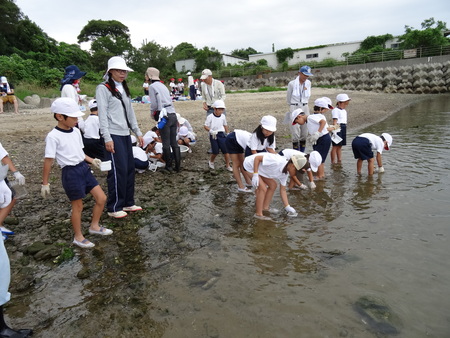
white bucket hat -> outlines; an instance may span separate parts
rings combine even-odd
[[[68,97],[60,97],[62,98],[58,98],[52,103],[51,107],[51,111],[52,113],[65,115],[69,117],[80,117],[84,116],[84,113],[80,111],[79,107],[73,99]]]
[[[270,115],[266,115],[268,116],[263,116],[260,122],[261,126],[265,129],[269,131],[274,132],[276,131],[276,126],[277,122],[276,118]]]
[[[115,57],[111,57],[108,61],[108,67],[107,72],[108,72],[112,69],[124,70],[129,71],[133,71],[133,69],[129,68],[126,64],[125,60],[122,57],[118,56],[113,56]]]
[[[307,161],[306,157],[302,154],[294,154],[291,158],[292,161],[296,169],[299,170],[303,168],[307,162]]]
[[[318,151],[312,151],[309,155],[309,161],[311,169],[313,172],[317,172],[318,171],[318,167],[321,165],[322,161],[322,157]]]

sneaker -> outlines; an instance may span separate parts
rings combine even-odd
[[[263,220],[272,221],[272,219],[270,217],[262,215],[263,216],[261,216],[254,214],[254,218],[256,218],[260,220]]]
[[[238,186],[238,192],[240,192],[251,193],[252,191],[252,189],[246,188],[248,187],[240,188]]]
[[[226,168],[226,169],[231,172],[233,172],[233,168],[229,166]]]
[[[101,226],[100,229],[101,230],[95,230],[89,229],[89,233],[92,234],[102,235],[105,236],[110,235],[114,232],[110,229],[108,229],[106,228]]]
[[[141,169],[136,169],[136,172],[139,174],[145,173],[145,170]]]
[[[192,152],[191,148],[188,148],[188,153],[192,153]]]
[[[142,210],[142,207],[134,205],[133,206],[125,207],[124,206],[123,211],[131,212],[140,211]]]
[[[96,245],[95,244],[91,242],[87,239],[85,238],[84,240],[80,242],[75,239],[73,240],[73,244],[74,244],[82,248],[92,248]]]
[[[0,226],[1,233],[7,235],[14,235],[14,232],[2,226]]]
[[[211,169],[215,169],[215,167],[214,162],[208,161],[209,168]]]
[[[108,216],[116,218],[122,218],[127,216],[128,214],[124,211],[118,211],[114,212],[108,212]]]

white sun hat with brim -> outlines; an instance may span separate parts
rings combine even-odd
[[[347,94],[343,93],[344,94],[338,94],[336,98],[337,102],[343,102],[350,101],[351,99]]]
[[[269,131],[274,132],[276,131],[276,126],[277,122],[276,118],[270,115],[266,115],[268,116],[263,116],[260,122],[261,126],[265,129]]]
[[[392,146],[393,139],[391,135],[387,133],[382,133],[382,135],[381,136],[385,139],[383,140],[387,141],[387,149],[385,146],[385,150],[390,150],[391,144]]]
[[[154,138],[150,136],[145,136],[144,134],[143,141],[143,148],[145,149],[148,145],[154,141]]]
[[[221,108],[225,109],[225,107],[226,109],[225,104],[223,100],[216,100],[213,104],[212,106],[217,109],[217,108]]]
[[[312,151],[309,155],[309,162],[311,169],[313,172],[317,172],[318,171],[318,167],[321,165],[322,161],[322,157],[318,151]]]
[[[51,112],[57,114],[61,114],[70,117],[80,117],[84,116],[84,113],[80,111],[79,107],[73,99],[68,97],[60,97],[62,98],[58,98],[52,103],[51,108]]]
[[[108,67],[107,71],[109,72],[111,69],[115,69],[128,71],[132,72],[134,70],[127,66],[125,61],[122,57],[118,56],[113,56],[115,57],[111,57],[108,61]]]
[[[301,108],[299,108],[295,109],[291,114],[291,118],[292,124],[293,125],[297,124],[294,122],[296,118],[300,115],[305,115],[305,114]]]
[[[307,162],[307,161],[306,157],[302,154],[294,154],[291,158],[292,161],[294,165],[297,170],[301,170],[305,165]]]

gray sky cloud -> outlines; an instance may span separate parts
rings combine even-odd
[[[37,24],[52,38],[69,43],[77,43],[77,36],[90,19],[117,20],[128,26],[133,45],[139,48],[144,40],[153,41],[163,46],[174,47],[182,42],[189,42],[198,48],[213,47],[223,53],[229,53],[235,49],[251,47],[260,52],[271,52],[273,43],[276,50],[289,47],[300,48],[325,44],[360,41],[368,36],[388,34],[399,35],[403,34],[405,25],[420,29],[423,21],[432,17],[436,20],[445,21],[450,27],[450,6],[447,0],[432,0],[428,1],[410,0],[383,0],[373,1],[349,0],[345,1],[325,0],[318,0],[305,3],[297,0],[245,0],[213,1],[201,0],[188,2],[162,1],[138,1],[132,0],[127,2],[116,0],[103,1],[81,0],[74,2],[59,0],[15,0],[17,4],[24,14]]]

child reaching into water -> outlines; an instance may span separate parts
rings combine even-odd
[[[322,161],[322,156],[316,151],[312,151],[309,155],[294,149],[282,149],[278,154],[282,156],[289,160],[295,155],[301,155],[307,158],[308,162],[300,172],[299,170],[296,179],[291,179],[289,183],[288,188],[292,190],[307,189],[306,185],[300,182],[300,178],[304,172],[308,177],[309,185],[310,189],[315,189],[316,185],[314,182],[313,172],[317,172],[320,165]]]
[[[241,172],[244,177],[246,183],[251,186],[251,177],[249,173],[243,169],[243,165],[245,157],[244,156],[245,148],[252,134],[244,130],[237,129],[227,135],[226,142],[226,146],[231,158],[233,171],[233,175],[238,185],[238,191],[241,192],[251,193],[253,191],[245,186],[241,178]]]
[[[265,152],[276,153],[275,148],[276,148],[275,137],[276,126],[277,122],[276,118],[270,115],[266,115],[268,116],[263,116],[258,127],[254,131],[251,136],[247,144],[245,151],[245,156],[249,156],[256,153]]]
[[[269,208],[279,180],[280,186],[280,194],[285,210],[289,216],[296,216],[297,214],[295,209],[289,205],[286,189],[287,177],[296,178],[297,171],[302,170],[307,163],[306,157],[302,155],[293,155],[289,161],[277,154],[267,153],[261,153],[247,156],[244,161],[244,169],[253,174],[252,179],[253,186],[256,188],[256,212],[254,217],[263,220],[271,220],[271,218],[262,214],[265,212],[277,213],[278,209]]]

